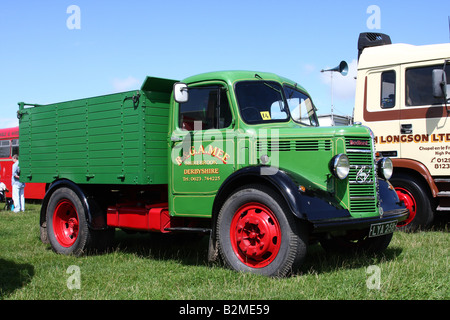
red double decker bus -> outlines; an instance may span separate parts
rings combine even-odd
[[[12,164],[13,166],[12,156],[15,154],[19,155],[19,127],[0,129],[0,182],[3,182],[7,187],[9,191],[6,193],[6,197],[11,198],[12,196],[12,188],[11,184],[12,172]],[[25,199],[43,199],[45,194],[45,183],[26,183],[25,190]],[[20,162],[20,156],[19,159]]]

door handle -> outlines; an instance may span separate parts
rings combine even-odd
[[[178,142],[183,141],[183,137],[173,136],[171,136],[170,140],[173,142]]]
[[[412,124],[401,124],[401,134],[412,134],[413,130],[412,129]]]
[[[171,136],[170,139],[170,146],[173,147],[174,147],[175,144],[179,142],[181,142],[185,139],[183,137],[175,136]]]

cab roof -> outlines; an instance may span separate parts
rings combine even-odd
[[[291,80],[273,73],[254,71],[232,70],[222,71],[209,72],[191,76],[182,80],[182,82],[189,84],[211,80],[222,81],[226,82],[229,86],[233,86],[235,82],[239,81],[254,80],[258,80],[275,81],[284,84],[289,84],[298,88],[306,93],[306,90],[295,82]],[[146,91],[153,91],[169,93],[172,91],[173,85],[177,80],[147,76],[141,87],[141,90]]]
[[[358,64],[358,70],[369,68],[385,66],[402,64],[406,63],[444,59],[450,59],[450,43],[443,44],[438,44],[418,46],[406,44],[391,44],[374,47],[366,48],[362,51]]]
[[[234,70],[230,70],[226,71],[219,71],[204,73],[189,77],[181,81],[189,84],[209,80],[218,80],[226,82],[231,85],[238,81],[253,80],[261,80],[274,81],[282,83],[286,83],[295,86],[296,84],[298,88],[306,92],[306,90],[295,82],[291,80],[273,73],[265,72],[254,71]]]

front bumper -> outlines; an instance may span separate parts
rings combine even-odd
[[[311,221],[313,228],[313,233],[333,232],[340,231],[354,230],[369,229],[372,224],[382,223],[387,222],[395,221],[399,222],[403,221],[408,218],[409,213],[408,209],[404,208],[396,209],[384,212],[382,216],[371,217],[365,218],[342,218],[328,219],[315,221]]]

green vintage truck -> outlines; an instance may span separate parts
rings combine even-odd
[[[357,249],[378,252],[388,247],[397,223],[407,218],[407,210],[388,181],[392,173],[392,162],[387,158],[376,158],[371,130],[361,125],[342,127],[319,127],[315,107],[307,92],[297,83],[271,73],[242,71],[226,71],[201,74],[179,81],[148,76],[139,90],[47,105],[19,103],[21,181],[47,183],[47,188],[40,215],[41,239],[50,243],[57,253],[79,255],[90,250],[101,250],[112,242],[115,228],[148,232],[171,233],[191,232],[209,234],[208,255],[210,259],[220,258],[232,269],[272,276],[285,276],[297,268],[304,259],[308,244],[319,241],[326,250],[345,251]]]

